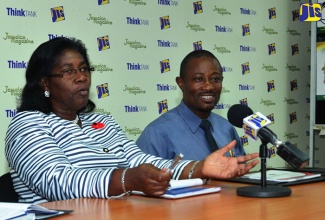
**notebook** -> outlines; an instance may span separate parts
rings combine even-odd
[[[0,202],[0,219],[49,219],[49,218],[58,216],[70,213],[73,211],[71,210],[51,210],[38,205],[31,204],[27,203],[14,203]]]
[[[170,185],[167,189],[164,195],[163,195],[158,198],[175,199],[176,199],[188,197],[200,195],[214,193],[218,192],[222,189],[219,187],[211,187],[204,185],[205,181],[205,180],[197,178],[193,178],[195,179],[175,180],[170,180]],[[132,194],[141,195],[145,195],[143,192],[139,191],[132,191]]]
[[[302,184],[312,183],[316,182],[325,181],[325,172],[324,174],[325,168],[321,173],[319,169],[305,168],[298,171],[290,168],[273,168],[267,170],[267,177],[266,184],[269,185],[290,186]],[[233,178],[224,181],[243,183],[253,184],[257,185],[261,184],[260,172],[256,172],[250,173],[238,178]]]
[[[321,174],[319,173],[303,172],[298,172],[282,170],[268,170],[266,173],[266,179],[270,181],[281,182],[291,182],[300,180],[309,179],[320,177],[321,177]],[[261,172],[252,172],[254,173],[249,173],[241,177],[242,178],[256,179],[259,180],[261,179]]]

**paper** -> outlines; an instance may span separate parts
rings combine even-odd
[[[161,197],[171,199],[176,199],[194,196],[199,195],[207,194],[212,193],[218,192],[222,189],[219,187],[184,187],[186,188],[181,188],[169,190],[165,191],[167,192]]]
[[[319,136],[324,136],[325,134],[325,130],[323,129],[321,129],[319,133]]]
[[[24,219],[41,219],[45,216],[48,217],[61,214],[60,211],[56,210],[51,210],[38,205],[31,204],[25,203],[10,203],[0,202],[0,219],[4,219],[17,218],[24,215]]]
[[[197,178],[193,178],[195,179],[175,180],[170,180],[170,187],[168,187],[165,194],[160,197],[162,198],[173,199],[177,199],[187,197],[206,194],[218,192],[222,189],[219,187],[199,187],[197,186],[202,186],[204,184],[204,180]],[[141,195],[146,195],[142,192],[138,191],[132,191],[132,194]]]
[[[187,187],[203,185],[203,180],[199,178],[194,178],[192,179],[176,180],[170,180],[169,185],[171,186],[167,189],[174,189]]]
[[[321,175],[321,174],[305,172],[284,171],[280,170],[267,170],[266,174],[266,178],[268,181],[285,182],[290,182],[299,180],[313,178],[322,176]],[[254,173],[250,173],[243,176],[242,177],[242,178],[257,179],[261,179],[261,172],[258,172]]]

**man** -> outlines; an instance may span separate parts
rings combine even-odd
[[[180,104],[176,107],[165,113],[148,125],[137,140],[137,144],[144,152],[165,158],[171,158],[180,153],[184,154],[184,159],[201,160],[215,150],[224,146],[233,140],[236,140],[236,145],[232,152],[227,152],[228,156],[237,156],[245,154],[238,135],[234,127],[224,118],[212,112],[211,111],[219,101],[222,88],[223,75],[221,66],[217,58],[211,52],[204,50],[191,51],[181,62],[179,77],[176,77],[176,81],[183,94],[183,98]],[[209,144],[205,135],[204,129],[200,127],[202,119],[207,119],[211,124],[210,129],[217,145],[216,148],[210,148],[212,144]]]

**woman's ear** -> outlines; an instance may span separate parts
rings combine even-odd
[[[39,83],[41,88],[45,91],[49,90],[48,89],[48,79],[44,77],[42,77]]]

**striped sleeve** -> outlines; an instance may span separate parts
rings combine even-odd
[[[62,150],[54,138],[51,130],[59,129],[59,127],[50,128],[43,118],[37,113],[29,112],[17,115],[9,126],[7,134],[5,151],[6,155],[12,175],[15,189],[19,194],[22,202],[30,202],[35,203],[45,201],[52,201],[85,197],[108,198],[107,194],[110,176],[114,168],[102,169],[98,169],[76,168],[71,164],[70,157],[73,153],[68,156]],[[79,150],[77,145],[74,154],[78,154],[80,158],[86,158],[87,152],[82,149]],[[60,133],[60,131],[55,132]]]

